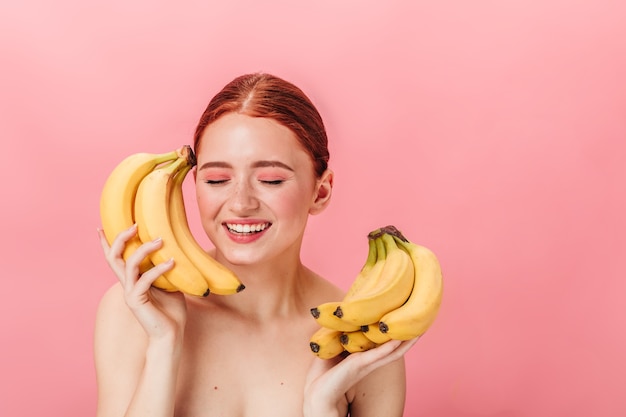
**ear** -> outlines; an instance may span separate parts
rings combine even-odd
[[[315,215],[321,213],[328,205],[330,201],[332,193],[334,177],[334,173],[328,168],[317,181],[315,190],[314,199],[310,208],[309,212],[311,215]]]

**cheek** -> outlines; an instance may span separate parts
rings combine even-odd
[[[285,193],[280,195],[272,196],[271,203],[268,199],[268,205],[271,205],[272,208],[277,215],[281,215],[285,217],[303,217],[308,215],[310,194],[299,190],[294,190],[293,192]]]
[[[215,210],[216,204],[215,198],[211,198],[211,197],[207,195],[206,191],[201,190],[203,189],[196,188],[196,202],[197,206],[200,216],[203,220]]]

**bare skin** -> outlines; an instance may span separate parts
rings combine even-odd
[[[333,177],[330,170],[318,179],[313,173],[310,159],[289,130],[273,121],[233,114],[224,116],[207,129],[197,156],[196,189],[203,228],[216,247],[213,256],[237,273],[247,287],[243,292],[228,296],[191,297],[178,293],[166,293],[151,287],[151,282],[174,264],[160,264],[139,277],[138,266],[141,259],[160,246],[160,241],[146,243],[125,262],[121,256],[126,241],[136,233],[134,227],[120,234],[110,247],[100,231],[100,240],[107,260],[119,281],[104,295],[98,310],[95,339],[95,359],[99,389],[98,416],[183,416],[275,417],[354,416],[359,417],[402,416],[405,386],[403,355],[415,342],[390,342],[370,351],[351,355],[343,360],[321,360],[314,357],[308,346],[310,336],[318,327],[308,311],[313,306],[344,297],[341,290],[303,265],[299,255],[307,217],[323,211],[330,201]],[[230,228],[237,223],[269,225],[255,237],[235,232]],[[278,165],[258,162],[281,161]]]

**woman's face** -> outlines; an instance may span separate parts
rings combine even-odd
[[[196,194],[202,226],[217,249],[216,257],[221,261],[235,265],[248,265],[278,259],[295,259],[288,256],[299,256],[300,246],[308,216],[321,210],[325,197],[329,199],[332,182],[332,173],[316,178],[311,159],[292,131],[272,119],[252,117],[231,112],[221,117],[206,128],[201,137],[197,155]]]

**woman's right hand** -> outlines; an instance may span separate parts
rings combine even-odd
[[[139,266],[142,260],[150,254],[161,247],[162,241],[158,239],[143,244],[125,261],[122,256],[127,242],[137,234],[137,226],[135,225],[130,228],[119,233],[110,247],[102,229],[98,229],[98,234],[107,262],[117,277],[124,291],[125,302],[136,317],[150,339],[174,338],[181,341],[187,316],[185,297],[181,292],[166,292],[153,287],[152,283],[160,276],[175,266],[172,260],[156,265],[141,275]]]

